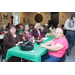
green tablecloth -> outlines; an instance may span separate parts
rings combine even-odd
[[[19,33],[22,33],[24,31],[19,31]]]
[[[31,28],[30,32],[34,31],[32,30]]]
[[[14,56],[27,59],[33,61],[37,62],[41,62],[41,56],[47,53],[49,51],[47,49],[43,48],[40,47],[40,45],[45,43],[55,38],[53,37],[48,37],[48,39],[47,40],[43,40],[43,42],[39,45],[36,44],[38,43],[35,43],[33,51],[35,52],[29,51],[25,51],[19,50],[21,49],[17,46],[14,47],[9,49],[7,52],[6,59],[7,61],[10,57]]]

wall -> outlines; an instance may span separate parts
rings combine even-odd
[[[36,24],[37,23],[34,18],[35,16],[38,12],[20,12],[20,23],[23,23],[23,17],[25,17],[25,23],[27,23],[27,19],[28,21],[29,19],[31,24]],[[65,21],[69,18],[72,16],[70,15],[74,12],[59,12],[59,25],[65,24]],[[0,22],[1,23],[0,28],[4,25],[3,24],[9,25],[7,24],[12,22],[11,21],[10,17],[12,14],[12,12],[2,12],[2,22]],[[51,20],[51,13],[49,12],[40,12],[41,15],[42,13],[43,18],[43,22],[42,20],[41,25],[43,25],[49,22],[47,21],[50,20]],[[8,14],[8,20],[3,19],[3,14]],[[48,18],[47,19],[47,17],[48,17]]]
[[[13,13],[11,12],[2,12],[2,22],[0,22],[1,23],[0,28],[2,28],[3,24],[9,25],[8,24],[9,22],[11,25],[11,18],[10,18],[12,14],[13,16]],[[25,12],[20,12],[20,23],[23,23],[23,17],[25,17],[25,23],[27,23],[27,13]],[[8,20],[3,19],[3,14],[8,14]]]
[[[0,22],[0,28],[2,28],[3,24],[9,25],[7,24],[12,22],[11,21],[10,17],[12,14],[12,12],[2,12],[2,22]],[[3,16],[3,14],[8,14],[8,19],[4,19]]]
[[[25,17],[25,23],[27,23],[27,12],[20,12],[20,23],[23,23],[23,17]]]
[[[65,24],[65,21],[69,18],[70,18],[72,13],[75,13],[73,12],[59,12],[59,25]]]
[[[47,21],[51,19],[51,13],[49,12],[40,12],[40,13],[43,17],[43,21],[39,23],[41,23],[41,25],[43,25],[47,23],[49,22]],[[30,20],[30,24],[36,24],[37,22],[35,20],[35,15],[39,13],[38,12],[29,12],[27,13],[28,17],[28,20]]]

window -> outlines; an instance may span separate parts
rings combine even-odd
[[[13,24],[15,25],[20,23],[20,12],[13,12],[14,19],[13,20]]]

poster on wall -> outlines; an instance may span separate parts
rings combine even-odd
[[[61,18],[64,18],[66,16],[62,15]]]
[[[3,19],[7,19],[6,20],[8,19],[8,14],[3,14]]]
[[[49,18],[49,15],[47,15],[46,18]]]
[[[2,22],[2,13],[0,11],[0,22]]]

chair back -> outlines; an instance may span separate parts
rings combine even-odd
[[[59,62],[64,62],[66,59],[66,55],[67,49],[65,53],[63,56],[60,60]]]

